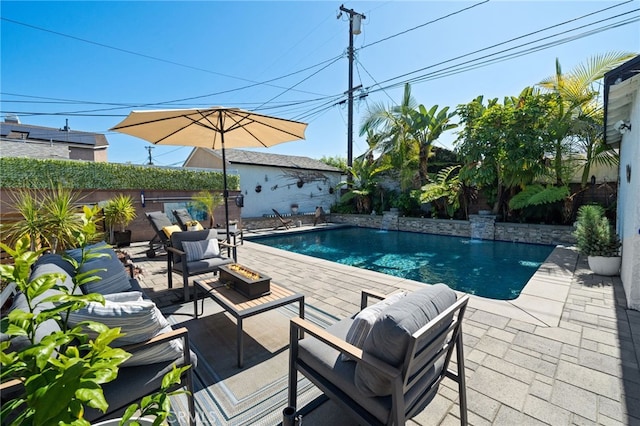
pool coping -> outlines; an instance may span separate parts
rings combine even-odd
[[[547,327],[557,327],[560,323],[563,311],[573,279],[578,260],[578,253],[574,248],[558,244],[551,253],[525,285],[517,298],[512,300],[498,300],[472,295],[469,303],[470,307],[493,313],[538,326]],[[378,272],[359,268],[272,247],[246,240],[256,249],[275,254],[286,253],[288,257],[310,264],[334,270],[346,277],[353,275],[361,277],[365,276],[374,282],[399,289],[414,290],[425,283],[419,282]],[[303,226],[307,229],[296,229],[296,231],[310,230]]]

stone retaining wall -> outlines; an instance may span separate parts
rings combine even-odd
[[[332,214],[330,220],[335,223],[343,223],[355,226],[369,227],[373,228],[427,233],[456,236],[471,238],[471,221],[465,221],[424,218],[398,217],[393,220],[385,219],[386,216],[374,215]],[[494,222],[492,226],[486,227],[480,238],[491,239],[502,241],[557,245],[559,244],[570,245],[575,244],[575,239],[572,234],[573,230],[572,226],[564,226],[533,224],[526,224]],[[479,215],[482,220],[486,219]]]

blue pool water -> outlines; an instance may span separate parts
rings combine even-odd
[[[464,239],[466,238],[406,232],[384,231],[374,229],[353,227],[266,237],[251,238],[257,243],[357,267],[426,283],[444,282],[456,290],[494,299],[507,300],[516,298],[531,277],[552,251],[553,246]]]

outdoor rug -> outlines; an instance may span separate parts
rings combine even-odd
[[[196,320],[193,316],[193,302],[162,308],[163,312],[174,327],[186,326],[189,330],[191,346],[198,358],[198,364],[194,372],[195,401],[198,425],[278,425],[282,420],[282,411],[287,405],[289,348],[289,319],[298,315],[298,307],[296,303],[247,318],[243,321],[244,341],[244,368],[237,368],[236,333],[236,321],[208,297],[205,301],[205,313]],[[321,392],[304,377],[298,373],[298,407],[309,407],[322,401]],[[173,397],[172,401],[173,425],[188,425],[188,411],[185,397]],[[336,318],[305,304],[305,318],[324,328],[335,322]]]

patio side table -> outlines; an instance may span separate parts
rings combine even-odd
[[[231,314],[236,320],[237,326],[237,362],[238,368],[243,368],[243,319],[289,304],[298,302],[299,306],[299,314],[300,318],[304,318],[304,295],[300,293],[296,293],[292,291],[271,282],[270,287],[270,294],[256,298],[250,299],[230,288],[228,288],[216,278],[210,278],[208,279],[194,279],[194,313],[196,320],[199,315],[197,303],[199,290],[202,289],[206,296],[210,297],[227,312]],[[202,301],[202,312],[204,309],[204,298]]]

